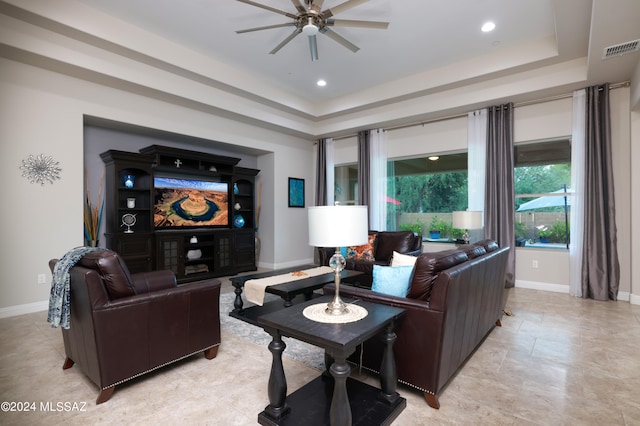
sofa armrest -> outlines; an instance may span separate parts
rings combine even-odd
[[[369,302],[378,303],[401,308],[409,309],[413,308],[422,310],[426,309],[430,310],[428,302],[426,302],[419,300],[388,295],[370,290],[366,288],[349,286],[340,286],[340,293],[341,297],[354,299],[355,300],[365,300]],[[335,294],[335,284],[331,283],[323,287],[323,294]],[[353,300],[351,303],[355,303]]]
[[[210,287],[217,288],[219,293],[221,284],[219,280],[215,280],[204,281],[191,283],[179,286],[163,288],[147,293],[142,293],[111,300],[100,307],[94,307],[95,311],[101,310],[118,309],[122,309],[147,303],[157,302],[161,300],[182,295],[196,295],[206,292]]]
[[[175,275],[172,270],[160,270],[155,271],[136,273],[131,275],[132,281],[137,294],[141,294],[148,293],[164,289],[172,288],[177,286]]]
[[[403,253],[402,254],[414,256],[418,256],[423,253],[422,247],[419,249],[410,251]]]

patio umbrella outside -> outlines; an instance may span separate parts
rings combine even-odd
[[[387,195],[386,200],[387,202],[395,205],[399,205],[402,204],[401,202],[392,198],[388,196]]]
[[[519,212],[554,207],[564,207],[565,219],[565,240],[567,243],[567,250],[569,246],[568,206],[570,205],[570,199],[567,195],[561,196],[562,195],[554,196],[548,195],[550,196],[542,196],[521,205],[515,212]],[[566,184],[564,188],[553,192],[558,194],[567,193]]]
[[[569,197],[565,196],[552,196],[543,196],[522,204],[516,211],[518,212],[554,207],[564,207],[570,205],[570,201]],[[555,193],[561,194],[566,192],[565,188],[560,190],[552,192]]]

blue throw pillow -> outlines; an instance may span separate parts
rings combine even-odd
[[[399,266],[393,267],[387,266],[373,265],[373,280],[372,289],[373,291],[389,295],[401,297],[406,297],[408,293],[414,266]]]

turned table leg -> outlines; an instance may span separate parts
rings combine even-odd
[[[352,423],[352,415],[346,385],[346,381],[350,374],[350,367],[346,361],[346,356],[336,356],[330,367],[330,372],[334,379],[334,388],[330,411],[330,422],[331,426],[350,426]]]
[[[235,312],[241,314],[243,310],[243,306],[242,293],[243,292],[242,285],[233,283],[235,296],[234,304],[234,308],[233,312]]]
[[[268,346],[269,350],[272,354],[273,360],[268,385],[268,390],[269,404],[265,409],[265,413],[274,420],[279,420],[291,410],[285,403],[287,388],[286,379],[282,362],[282,354],[286,346],[281,337],[279,331],[269,331],[273,338],[272,342]]]
[[[383,399],[390,403],[396,402],[399,397],[399,393],[396,392],[397,384],[397,376],[396,367],[393,349],[393,345],[397,336],[394,331],[394,326],[392,322],[387,327],[381,337],[384,344],[383,356],[380,371],[381,395]]]

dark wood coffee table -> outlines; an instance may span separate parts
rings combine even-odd
[[[261,315],[292,306],[295,303],[311,299],[320,295],[314,295],[314,291],[323,287],[327,284],[334,282],[335,277],[333,272],[325,274],[297,280],[267,287],[264,292],[279,296],[284,302],[279,302],[275,301],[266,303],[261,306],[254,306],[245,309],[242,297],[243,289],[245,282],[249,280],[270,277],[307,269],[315,268],[319,265],[304,265],[294,267],[247,275],[231,277],[230,281],[234,289],[235,296],[234,305],[234,309],[229,315],[256,325],[257,317]],[[362,272],[347,270],[341,271],[341,282],[346,282],[363,274]]]
[[[258,416],[258,422],[263,425],[296,426],[330,425],[335,426],[354,425],[369,426],[390,424],[406,408],[406,400],[395,391],[397,378],[393,351],[393,344],[396,338],[394,331],[394,322],[404,313],[404,309],[361,301],[357,304],[366,308],[369,314],[359,321],[343,324],[330,324],[317,322],[307,319],[303,314],[304,308],[312,304],[329,302],[333,296],[325,296],[297,304],[292,307],[261,316],[257,321],[273,338],[269,348],[273,358],[268,387],[269,405]],[[282,336],[291,337],[325,349],[325,363],[330,368],[323,374],[287,397],[287,387],[282,360],[282,354],[286,347]],[[377,334],[381,335],[385,348],[380,372],[381,390],[350,378],[350,367],[346,360],[355,351],[357,346]]]

